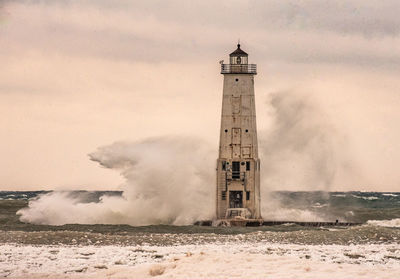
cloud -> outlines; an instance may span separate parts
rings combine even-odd
[[[138,62],[158,63],[163,62],[198,62],[211,59],[216,60],[241,37],[243,42],[251,47],[254,53],[263,53],[256,57],[258,63],[265,61],[279,60],[312,64],[317,63],[342,63],[366,66],[375,66],[381,64],[399,65],[399,29],[400,23],[394,8],[399,5],[397,1],[355,1],[309,1],[305,2],[291,1],[242,1],[187,3],[180,1],[152,1],[140,2],[113,1],[113,5],[103,1],[88,1],[78,2],[53,1],[49,2],[9,3],[6,7],[9,15],[7,27],[2,30],[4,43],[18,52],[22,49],[51,52],[82,57],[96,57],[104,59]]]

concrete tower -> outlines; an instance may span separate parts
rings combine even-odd
[[[256,120],[254,85],[254,76],[257,73],[255,64],[248,64],[248,54],[242,50],[239,43],[236,50],[230,54],[230,64],[221,64],[221,72],[224,76],[222,109],[220,135],[219,152],[219,156],[217,162],[217,204],[216,208],[217,212],[217,219],[229,219],[239,216],[249,219],[261,219],[260,206],[260,161],[258,157],[258,150]]]

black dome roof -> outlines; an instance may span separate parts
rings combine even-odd
[[[241,56],[248,56],[248,54],[241,49],[240,48],[240,44],[238,44],[237,47],[237,49],[229,55],[230,57]]]

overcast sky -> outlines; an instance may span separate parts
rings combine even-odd
[[[118,173],[101,167],[89,160],[88,155],[99,147],[121,140],[138,140],[156,136],[173,135],[195,136],[204,140],[217,150],[222,96],[222,81],[218,61],[227,58],[239,39],[251,62],[259,66],[255,82],[260,146],[262,162],[265,167],[264,177],[278,189],[320,189],[321,185],[312,185],[319,175],[325,176],[319,183],[329,184],[329,190],[357,190],[400,191],[400,16],[399,0],[307,1],[102,1],[2,1],[0,7],[0,190],[49,189],[116,189],[122,180]]]

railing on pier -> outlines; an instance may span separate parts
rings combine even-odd
[[[221,64],[221,74],[257,74],[257,65],[255,64]]]

